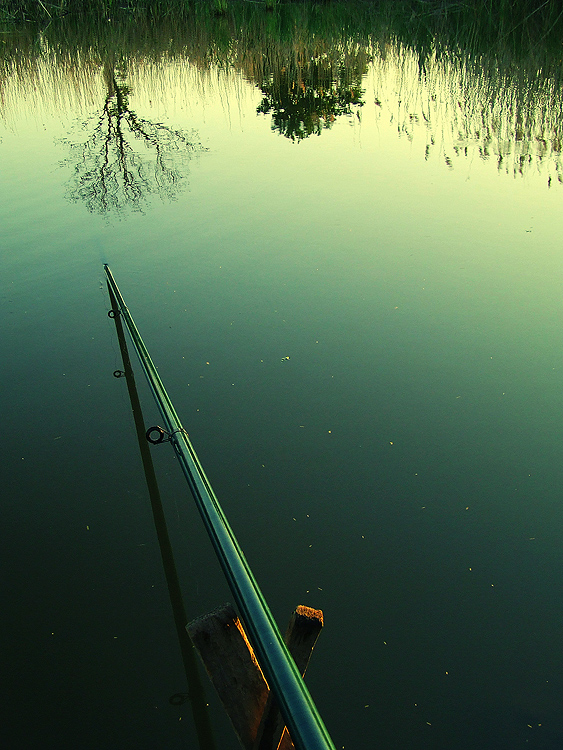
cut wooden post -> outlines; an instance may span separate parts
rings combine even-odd
[[[186,626],[189,634],[202,659],[206,670],[225,708],[240,742],[246,750],[252,750],[256,735],[268,696],[268,686],[236,612],[230,604],[226,604],[209,614],[195,620]]]
[[[291,616],[284,639],[301,675],[304,676],[315,644],[323,625],[323,611],[300,605]],[[257,734],[253,750],[290,750],[294,747],[274,695],[270,692]]]
[[[229,603],[209,614],[192,621],[186,627],[230,719],[236,734],[245,750],[287,750],[294,747],[276,702],[268,687],[267,683],[235,610]],[[323,625],[322,611],[300,605],[292,615],[284,639],[300,673],[304,675],[314,646]]]

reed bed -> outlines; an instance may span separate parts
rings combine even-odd
[[[322,6],[342,6],[346,9],[361,6],[365,14],[388,18],[389,22],[406,24],[423,23],[430,31],[445,23],[452,27],[477,23],[482,33],[486,31],[491,35],[512,35],[515,31],[524,36],[548,34],[560,23],[563,13],[562,0],[319,0]],[[100,16],[113,19],[118,16],[161,18],[171,15],[178,16],[192,12],[198,5],[203,11],[216,15],[228,14],[242,0],[54,0],[0,0],[0,22],[44,22],[70,15],[85,17]],[[254,10],[269,11],[288,4],[300,4],[303,0],[245,0],[247,5],[254,6]]]

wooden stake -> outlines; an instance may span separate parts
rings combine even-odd
[[[323,611],[300,605],[291,616],[284,639],[300,673],[304,676],[315,644],[323,625]],[[277,703],[273,694],[269,693],[267,702],[257,734],[253,750],[290,750],[294,747]]]
[[[199,618],[186,626],[191,639],[199,653],[208,674],[225,708],[240,742],[246,750],[252,750],[256,735],[268,696],[269,689],[237,614],[230,604],[226,604],[207,615]]]
[[[264,676],[238,617],[231,604],[226,604],[209,614],[191,622],[186,627],[230,719],[236,734],[245,750],[289,750],[294,747],[276,702],[270,692]],[[304,675],[314,646],[323,625],[323,612],[300,605],[292,615],[284,639],[300,673]]]

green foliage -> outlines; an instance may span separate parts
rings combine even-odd
[[[213,0],[213,6],[216,13],[221,15],[226,13],[228,9],[228,4],[229,6],[228,0]]]
[[[378,17],[406,30],[412,27],[426,28],[430,34],[447,24],[451,29],[469,24],[477,27],[478,33],[487,35],[489,41],[517,32],[523,38],[549,32],[562,21],[563,10],[560,0],[324,0],[323,5],[341,6],[342,15]],[[224,15],[243,3],[254,6],[254,10],[276,11],[281,5],[300,4],[301,0],[0,0],[0,22],[45,22],[70,15],[85,17],[97,16],[114,18],[118,16],[161,18],[170,15],[180,16],[198,6],[212,14]]]
[[[6,29],[36,25],[61,38],[96,34],[110,38],[117,34],[126,39],[145,33],[155,38],[161,35],[157,28],[172,29],[171,43],[195,24],[203,44],[206,38],[224,38],[226,48],[234,38],[251,43],[270,38],[279,41],[291,39],[298,28],[302,34],[323,36],[326,40],[345,39],[369,40],[386,34],[419,51],[421,62],[435,49],[458,49],[474,55],[483,55],[519,65],[534,58],[538,65],[546,52],[555,51],[559,57],[563,27],[563,6],[560,0],[328,0],[322,3],[299,0],[0,0],[0,20]]]
[[[91,46],[93,38],[103,48],[119,49],[124,53],[137,55],[143,50],[152,57],[163,39],[164,53],[168,54],[176,47],[180,50],[188,44],[203,63],[214,60],[224,64],[234,49],[258,50],[269,44],[292,46],[296,40],[323,39],[326,44],[352,41],[365,46],[391,38],[416,51],[423,71],[425,60],[435,53],[447,55],[462,53],[474,59],[485,59],[498,69],[520,67],[526,70],[548,72],[561,57],[561,39],[563,35],[563,8],[561,0],[391,0],[327,0],[322,4],[292,0],[0,0],[0,17],[4,30],[0,61],[21,52],[22,39],[27,38],[31,46],[47,36],[55,46],[72,51]],[[18,28],[16,51],[12,49],[9,32]]]

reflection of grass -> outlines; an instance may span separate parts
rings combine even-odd
[[[453,168],[457,158],[476,157],[495,164],[498,170],[514,176],[522,175],[531,167],[546,171],[549,184],[552,177],[563,183],[562,136],[563,91],[557,77],[549,77],[524,71],[508,74],[487,66],[488,61],[482,57],[472,58],[459,52],[441,56],[435,51],[426,57],[422,75],[419,56],[411,49],[396,42],[387,48],[387,62],[384,55],[375,55],[371,72],[376,90],[381,89],[376,102],[382,117],[389,117],[396,125],[399,137],[425,145],[425,159],[440,157],[449,168]]]
[[[272,115],[275,129],[298,138],[328,126],[336,114],[349,114],[351,105],[361,104],[362,78],[367,69],[385,70],[386,60],[399,67],[396,102],[386,101],[402,136],[411,137],[424,130],[428,156],[438,148],[449,165],[472,144],[478,144],[480,158],[496,160],[499,169],[519,174],[531,166],[549,163],[560,177],[560,157],[563,140],[563,85],[560,55],[563,12],[555,0],[382,0],[378,2],[327,2],[321,5],[277,0],[268,11],[266,0],[243,2],[235,0],[146,0],[142,5],[129,0],[41,0],[51,17],[42,33],[31,25],[3,35],[0,51],[0,81],[19,79],[21,94],[29,80],[31,97],[39,95],[34,63],[47,49],[60,78],[67,76],[81,93],[88,89],[88,72],[97,69],[109,50],[119,50],[132,70],[142,63],[185,58],[205,72],[213,66],[241,71],[246,79],[258,86],[265,95],[260,110]],[[0,11],[14,19],[20,9],[47,17],[38,1],[0,0]],[[11,100],[5,93],[0,106],[6,110]]]

